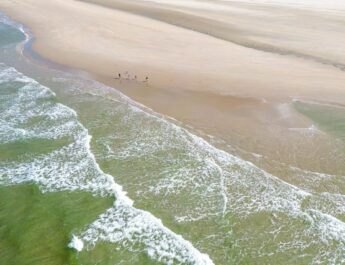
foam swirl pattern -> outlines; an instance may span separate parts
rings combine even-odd
[[[43,192],[73,191],[81,190],[104,196],[115,196],[115,203],[113,207],[99,217],[81,236],[82,240],[90,247],[99,240],[114,242],[137,251],[144,251],[152,258],[167,264],[214,264],[206,254],[200,253],[192,244],[164,226],[161,221],[148,212],[134,208],[133,203],[119,185],[114,182],[113,177],[102,172],[90,150],[90,138],[87,129],[78,121],[75,111],[57,102],[53,92],[32,79],[25,76],[15,70],[2,64],[0,68],[0,91],[1,113],[0,142],[8,150],[14,145],[20,142],[30,141],[33,147],[36,140],[48,142],[48,150],[39,152],[32,151],[24,152],[15,162],[4,159],[0,161],[0,185],[11,185],[32,182],[37,184]],[[13,90],[13,83],[17,84]]]

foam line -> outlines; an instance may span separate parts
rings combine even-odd
[[[0,83],[9,82],[22,82],[16,93],[2,102],[6,106],[6,110],[0,114],[2,122],[1,129],[2,135],[6,135],[15,130],[19,131],[11,141],[28,140],[33,138],[60,139],[67,136],[70,140],[68,144],[47,154],[39,155],[19,163],[0,162],[0,185],[11,185],[28,182],[33,182],[39,185],[40,189],[44,192],[68,191],[83,190],[106,196],[115,196],[116,200],[114,206],[101,216],[95,223],[91,224],[81,238],[74,234],[69,246],[79,251],[83,249],[84,243],[95,243],[98,239],[123,244],[130,241],[133,246],[139,242],[144,245],[144,249],[151,258],[170,264],[176,260],[180,262],[195,264],[214,264],[210,258],[193,247],[191,243],[164,226],[160,219],[145,211],[134,208],[133,203],[121,186],[116,183],[113,177],[104,173],[97,163],[90,147],[91,137],[88,133],[87,129],[78,122],[76,113],[71,109],[52,100],[55,95],[47,88],[13,69],[0,64]],[[37,125],[26,127],[24,133],[19,133],[20,127],[33,117],[40,118],[41,122]],[[98,234],[99,229],[109,233],[102,237]],[[118,229],[116,234],[110,232],[109,228]],[[0,138],[0,143],[6,143],[10,140]],[[115,237],[119,233],[123,233],[124,237]],[[36,135],[39,128],[45,131]],[[63,130],[59,128],[67,124],[67,128]],[[51,128],[45,128],[50,124]]]

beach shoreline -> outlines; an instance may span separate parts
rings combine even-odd
[[[323,52],[319,44],[307,46],[315,36],[308,35],[298,41],[298,34],[315,32],[311,28],[318,19],[328,24],[314,29],[318,34],[326,28],[335,28],[343,22],[341,17],[333,18],[327,13],[269,5],[249,4],[252,0],[228,1],[188,0],[146,0],[142,2],[131,0],[89,0],[85,3],[77,0],[25,0],[17,1],[0,1],[0,181],[2,208],[0,212],[2,257],[0,263],[75,264],[256,264],[303,264],[338,263],[345,259],[345,176],[345,108],[342,85],[343,76],[342,61],[330,32],[330,43]],[[295,34],[288,28],[297,23],[291,21],[304,15],[308,17]],[[261,50],[267,40],[270,45],[280,49]],[[211,20],[213,32],[204,32]],[[274,2],[283,0],[253,0],[257,2]],[[274,19],[278,25],[263,26]],[[257,19],[270,15],[262,21]]]
[[[89,72],[96,76],[115,77],[119,73],[129,72],[132,78],[135,74],[141,81],[149,75],[151,87],[170,90],[206,91],[233,96],[263,98],[270,100],[284,100],[293,96],[320,98],[331,101],[343,101],[345,92],[339,88],[339,83],[345,80],[343,73],[329,65],[302,59],[297,56],[286,56],[246,47],[201,33],[197,29],[193,31],[151,18],[116,9],[94,4],[103,1],[92,1],[96,3],[87,3],[79,1],[59,1],[51,2],[26,0],[19,3],[3,1],[0,7],[14,19],[27,25],[32,31],[36,38],[33,44],[34,51],[52,61]],[[68,16],[84,16],[80,21],[76,21]],[[327,94],[320,89],[327,84],[328,88]],[[317,84],[311,77],[316,77],[322,75]],[[46,12],[47,16],[35,16],[40,12]],[[141,2],[140,5],[152,5]],[[191,19],[191,26],[196,22]],[[176,18],[173,13],[171,19]],[[337,97],[332,95],[338,92]],[[281,83],[283,77],[287,78]]]
[[[280,162],[296,163],[298,156],[290,159],[291,143],[296,140],[296,136],[291,134],[288,128],[309,128],[313,124],[293,108],[293,99],[321,100],[338,104],[344,102],[345,92],[340,85],[345,82],[345,74],[336,67],[300,57],[283,55],[246,47],[198,31],[172,25],[167,22],[137,14],[139,8],[146,7],[141,12],[151,8],[152,3],[132,2],[137,11],[132,13],[110,6],[104,7],[102,1],[86,1],[91,3],[85,3],[81,1],[58,1],[52,2],[27,0],[16,3],[7,0],[0,3],[0,8],[14,19],[28,26],[35,37],[32,46],[32,51],[42,58],[77,71],[116,89],[133,99],[158,112],[168,116],[227,143],[253,153],[258,153],[271,159],[279,153]],[[195,25],[194,18],[197,10],[185,9],[187,15],[192,14],[189,26]],[[177,18],[175,6],[169,13],[171,19]],[[313,170],[313,163],[307,162],[304,167],[309,170]],[[77,15],[82,18],[76,22],[72,17]],[[118,6],[124,2],[118,1],[111,1]],[[45,11],[47,16],[34,16]],[[278,140],[283,138],[287,141],[282,145]],[[199,20],[205,14],[201,9]],[[214,14],[223,14],[216,10]],[[120,72],[121,78],[116,80]],[[327,85],[329,89],[321,89]]]

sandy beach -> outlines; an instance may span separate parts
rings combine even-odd
[[[293,164],[300,159],[297,154],[291,158],[291,142],[295,142],[296,137],[285,130],[291,127],[310,127],[311,123],[287,105],[296,98],[341,104],[345,103],[345,56],[343,45],[345,37],[341,32],[345,17],[335,12],[321,9],[306,9],[276,4],[264,4],[247,1],[214,2],[210,1],[170,1],[152,2],[148,1],[94,0],[81,1],[63,0],[52,1],[38,0],[8,1],[4,0],[0,4],[0,9],[13,18],[29,27],[35,37],[33,48],[39,55],[54,62],[84,71],[94,78],[120,90],[132,98],[161,113],[166,114],[194,127],[252,152],[259,152],[269,157],[278,153],[281,160]],[[313,170],[311,160],[303,165]],[[123,76],[120,81],[113,78],[119,73]],[[284,136],[285,143],[271,144],[280,140]],[[256,131],[255,139],[251,139],[252,131]],[[149,82],[143,82],[148,76]]]
[[[343,0],[0,0],[0,264],[61,265],[115,265],[160,265],[164,264],[225,265],[297,264],[301,265],[342,264],[345,260],[345,52],[345,4]]]
[[[15,19],[22,22],[31,28],[36,38],[34,49],[43,56],[59,63],[88,71],[97,75],[113,77],[117,72],[128,72],[143,79],[146,75],[150,75],[150,86],[164,89],[205,91],[236,96],[275,98],[284,98],[294,96],[318,98],[331,101],[343,101],[345,93],[341,86],[345,79],[343,72],[323,63],[308,58],[308,56],[339,64],[344,61],[339,34],[332,38],[332,33],[337,34],[341,28],[340,21],[338,31],[330,32],[329,27],[338,25],[336,21],[313,15],[319,26],[323,21],[334,22],[316,30],[315,34],[304,35],[312,25],[300,27],[297,19],[301,19],[308,11],[287,10],[295,16],[290,20],[282,15],[281,20],[278,12],[275,16],[262,21],[258,20],[270,10],[267,6],[255,12],[255,6],[242,7],[243,11],[235,10],[206,12],[208,10],[189,7],[184,8],[154,4],[155,9],[163,8],[167,14],[163,19],[169,22],[174,22],[177,26],[161,22],[152,15],[146,13],[152,3],[128,1],[87,1],[107,5],[112,9],[76,1],[35,1],[31,0],[16,2],[4,0],[1,4],[1,8]],[[283,27],[284,22],[293,22],[294,24]],[[282,13],[287,12],[282,8],[275,8]],[[234,18],[226,20],[235,13]],[[209,35],[201,34],[208,31]]]

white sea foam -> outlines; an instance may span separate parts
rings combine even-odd
[[[126,159],[144,157],[148,160],[157,152],[166,150],[166,154],[174,151],[181,153],[181,156],[170,156],[166,170],[162,167],[160,172],[154,172],[160,176],[155,178],[151,176],[144,179],[153,179],[152,184],[149,191],[154,193],[173,194],[178,194],[183,191],[192,194],[200,193],[201,197],[197,202],[204,205],[194,205],[193,209],[188,209],[189,213],[193,213],[197,209],[197,215],[208,216],[204,213],[214,214],[213,209],[223,215],[228,211],[235,210],[227,207],[229,200],[233,207],[249,212],[265,210],[284,210],[288,212],[298,208],[298,204],[308,193],[304,192],[261,170],[250,163],[237,158],[212,146],[199,137],[191,134],[184,129],[155,116],[147,117],[147,114],[137,110],[130,118],[127,114],[127,119],[122,127],[135,124],[134,128],[125,129],[127,144],[116,146],[116,150],[111,149],[112,143],[119,139],[123,142],[124,136],[119,133],[101,141],[108,153],[107,159]],[[202,198],[212,197],[220,199],[210,201],[212,205],[206,204]],[[246,200],[239,194],[252,194]],[[179,168],[171,168],[171,163],[179,164]],[[163,167],[164,160],[160,161],[160,166]],[[158,130],[160,134],[153,132]],[[220,206],[215,208],[221,202]],[[286,195],[279,194],[280,192]]]
[[[110,109],[121,119],[118,125],[123,129],[114,131],[112,135],[99,139],[98,143],[105,148],[105,155],[101,158],[125,162],[140,159],[147,164],[159,165],[159,171],[149,170],[134,176],[133,183],[137,182],[144,197],[148,194],[163,195],[168,201],[178,196],[188,196],[191,200],[186,201],[183,208],[170,209],[176,220],[182,223],[213,219],[221,220],[229,214],[234,214],[245,220],[258,213],[269,212],[275,216],[282,214],[292,220],[309,220],[305,228],[306,234],[302,230],[291,231],[291,240],[280,244],[279,251],[291,249],[301,249],[313,243],[323,254],[322,259],[328,261],[342,257],[338,252],[329,252],[330,246],[321,240],[327,232],[337,243],[338,248],[343,249],[344,245],[341,237],[334,237],[335,231],[342,231],[342,222],[331,216],[342,212],[341,202],[324,206],[327,197],[330,204],[333,198],[338,202],[340,198],[317,194],[312,190],[306,191],[287,183],[255,166],[211,145],[203,139],[151,112],[143,111],[140,106],[132,105],[126,100],[117,99],[118,106]],[[3,66],[4,71],[0,70],[1,80],[22,82],[17,91],[18,95],[11,100],[7,97],[2,101],[6,106],[6,110],[1,112],[0,139],[1,143],[11,143],[19,140],[42,139],[58,139],[67,138],[69,142],[46,154],[39,154],[33,158],[24,156],[20,162],[13,163],[0,161],[0,184],[7,185],[31,181],[38,184],[43,192],[84,190],[103,195],[116,197],[115,204],[75,237],[89,248],[101,240],[114,243],[134,251],[145,251],[151,258],[167,263],[213,264],[210,258],[193,247],[190,242],[166,228],[159,219],[147,212],[134,208],[132,201],[110,175],[104,174],[97,164],[90,147],[91,137],[88,132],[78,121],[75,112],[69,108],[54,101],[54,95],[49,89],[11,69]],[[274,235],[278,236],[289,225],[277,218]],[[39,117],[41,122],[31,124],[23,128],[33,117]],[[333,218],[316,218],[314,210]],[[332,226],[332,230],[324,230],[328,223]],[[72,237],[71,246],[78,242]],[[6,138],[8,134],[12,135],[10,139]],[[315,241],[307,242],[314,237]],[[100,94],[101,89],[95,88]]]
[[[80,252],[81,251],[83,250],[84,246],[84,244],[82,240],[77,237],[78,236],[73,235],[72,238],[71,242],[68,245],[69,248],[72,248]]]
[[[23,157],[22,162],[0,161],[0,185],[10,185],[28,182],[37,183],[43,192],[84,190],[98,194],[117,197],[114,206],[104,214],[84,232],[82,238],[74,235],[69,246],[81,252],[85,243],[89,244],[94,243],[98,240],[106,240],[124,245],[130,242],[133,246],[140,243],[148,255],[155,259],[171,264],[176,260],[187,263],[198,264],[213,264],[212,260],[205,254],[201,253],[187,241],[164,226],[161,221],[149,213],[132,207],[133,201],[127,197],[121,186],[114,182],[113,177],[102,172],[90,150],[90,143],[91,137],[86,129],[78,121],[75,112],[71,109],[55,102],[53,92],[31,79],[13,69],[0,64],[0,83],[11,82],[17,82],[22,83],[13,96],[2,101],[5,111],[0,113],[1,123],[0,136],[12,134],[11,139],[1,137],[0,143],[8,143],[19,140],[37,138],[57,139],[68,138],[70,142],[47,154]],[[28,123],[33,118],[39,118],[40,122],[32,124]],[[99,229],[109,233],[100,236]],[[119,232],[124,233],[124,237],[115,237]],[[121,228],[114,234],[110,229]],[[25,124],[25,129],[21,128]]]
[[[149,256],[154,259],[167,264],[213,264],[212,260],[206,255],[201,253],[194,248],[191,243],[183,238],[183,237],[172,232],[163,225],[161,221],[148,212],[133,208],[127,205],[117,205],[103,214],[80,235],[84,241],[94,244],[99,241],[106,241],[122,245],[133,251],[140,251],[140,244],[144,245]]]
[[[313,259],[313,264],[333,264],[331,265],[343,264],[345,261],[345,223],[331,215],[323,213],[319,211],[315,210],[309,210],[308,213],[311,220],[311,225],[309,229],[305,232],[308,236],[310,232],[312,237],[317,234],[316,241],[321,241],[323,245],[329,246],[331,250],[324,248],[319,248],[317,255]]]
[[[268,212],[280,219],[276,223],[274,229],[265,235],[274,237],[278,237],[290,229],[292,234],[279,244],[280,252],[289,251],[297,252],[306,250],[308,246],[312,246],[324,253],[323,260],[331,261],[340,257],[338,252],[332,252],[332,246],[322,243],[322,235],[316,228],[319,222],[304,223],[303,229],[299,226],[301,221],[313,219],[311,210],[318,211],[331,215],[339,213],[341,202],[336,198],[337,203],[331,204],[331,199],[327,200],[329,204],[325,205],[326,197],[315,190],[296,187],[266,172],[249,162],[244,161],[211,145],[201,138],[153,113],[142,110],[141,106],[124,104],[116,107],[116,115],[126,117],[117,122],[120,129],[98,140],[99,144],[104,147],[101,159],[112,161],[130,161],[134,163],[138,160],[145,161],[146,166],[153,168],[159,164],[159,171],[146,171],[142,172],[132,180],[134,186],[136,182],[142,198],[165,198],[161,202],[173,200],[177,196],[187,196],[191,199],[184,202],[183,207],[179,207],[176,212],[173,208],[169,209],[179,223],[183,223],[222,218],[230,214],[234,214],[244,220],[249,219],[257,213],[263,213]],[[303,180],[304,174],[310,181],[318,174],[317,179],[324,180],[331,176],[300,170],[295,175]],[[113,241],[117,242],[119,234],[115,232]],[[102,89],[97,87],[98,95],[102,94]],[[338,223],[332,223],[335,227],[342,224],[340,220]],[[343,242],[339,241],[339,247],[344,248]],[[332,222],[327,217],[324,222]],[[294,223],[292,227],[289,220]]]
[[[290,248],[304,249],[311,245],[319,248],[321,254],[314,257],[313,264],[325,263],[330,264],[334,261],[343,261],[344,245],[344,223],[333,216],[343,213],[343,198],[341,194],[318,194],[311,189],[307,192],[285,182],[247,162],[214,147],[199,137],[155,114],[119,93],[116,102],[123,103],[117,110],[128,112],[122,117],[125,124],[134,124],[129,135],[123,135],[119,132],[113,136],[98,140],[108,149],[104,159],[152,159],[160,163],[167,162],[162,158],[155,156],[157,151],[180,152],[176,157],[168,156],[169,168],[151,174],[158,174],[149,184],[147,192],[168,196],[188,194],[196,203],[186,202],[185,212],[175,218],[182,223],[199,221],[213,218],[218,221],[230,214],[238,215],[244,220],[261,212],[270,212],[277,220],[275,230],[269,231],[276,237],[284,230],[291,229],[292,241],[279,243],[279,250],[283,251]],[[90,148],[91,137],[86,129],[77,121],[76,114],[72,109],[49,100],[55,94],[33,80],[18,73],[15,69],[0,65],[0,82],[21,82],[25,84],[19,90],[20,96],[8,103],[13,106],[0,114],[0,143],[11,143],[19,140],[42,139],[59,139],[68,136],[68,143],[54,151],[36,156],[32,159],[24,156],[20,163],[4,163],[0,160],[0,183],[7,185],[31,181],[36,182],[44,192],[65,190],[69,191],[82,190],[104,195],[115,195],[116,203],[78,235],[73,235],[69,246],[78,250],[84,245],[91,246],[99,241],[113,242],[135,251],[144,251],[153,258],[168,264],[174,263],[213,264],[208,256],[199,252],[189,242],[165,227],[160,220],[149,213],[132,207],[133,201],[127,197],[121,186],[115,183],[112,176],[104,174],[99,167]],[[307,220],[307,229],[294,231],[277,216],[281,213],[286,214],[289,220]],[[22,125],[38,115],[44,122],[23,128]],[[128,141],[129,145],[123,144],[117,149],[113,149],[112,142],[119,139]],[[104,89],[108,94],[110,89],[98,84],[94,91],[99,96]],[[48,101],[37,108],[35,101]],[[336,251],[328,247],[332,242],[336,243]],[[333,201],[337,202],[329,208],[324,203]],[[12,97],[4,95],[0,102],[7,100]],[[49,122],[54,122],[54,126],[48,127]],[[145,246],[138,250],[138,244]],[[163,132],[160,136],[156,131]],[[174,169],[173,164],[179,165]],[[213,238],[219,236],[214,233]]]

